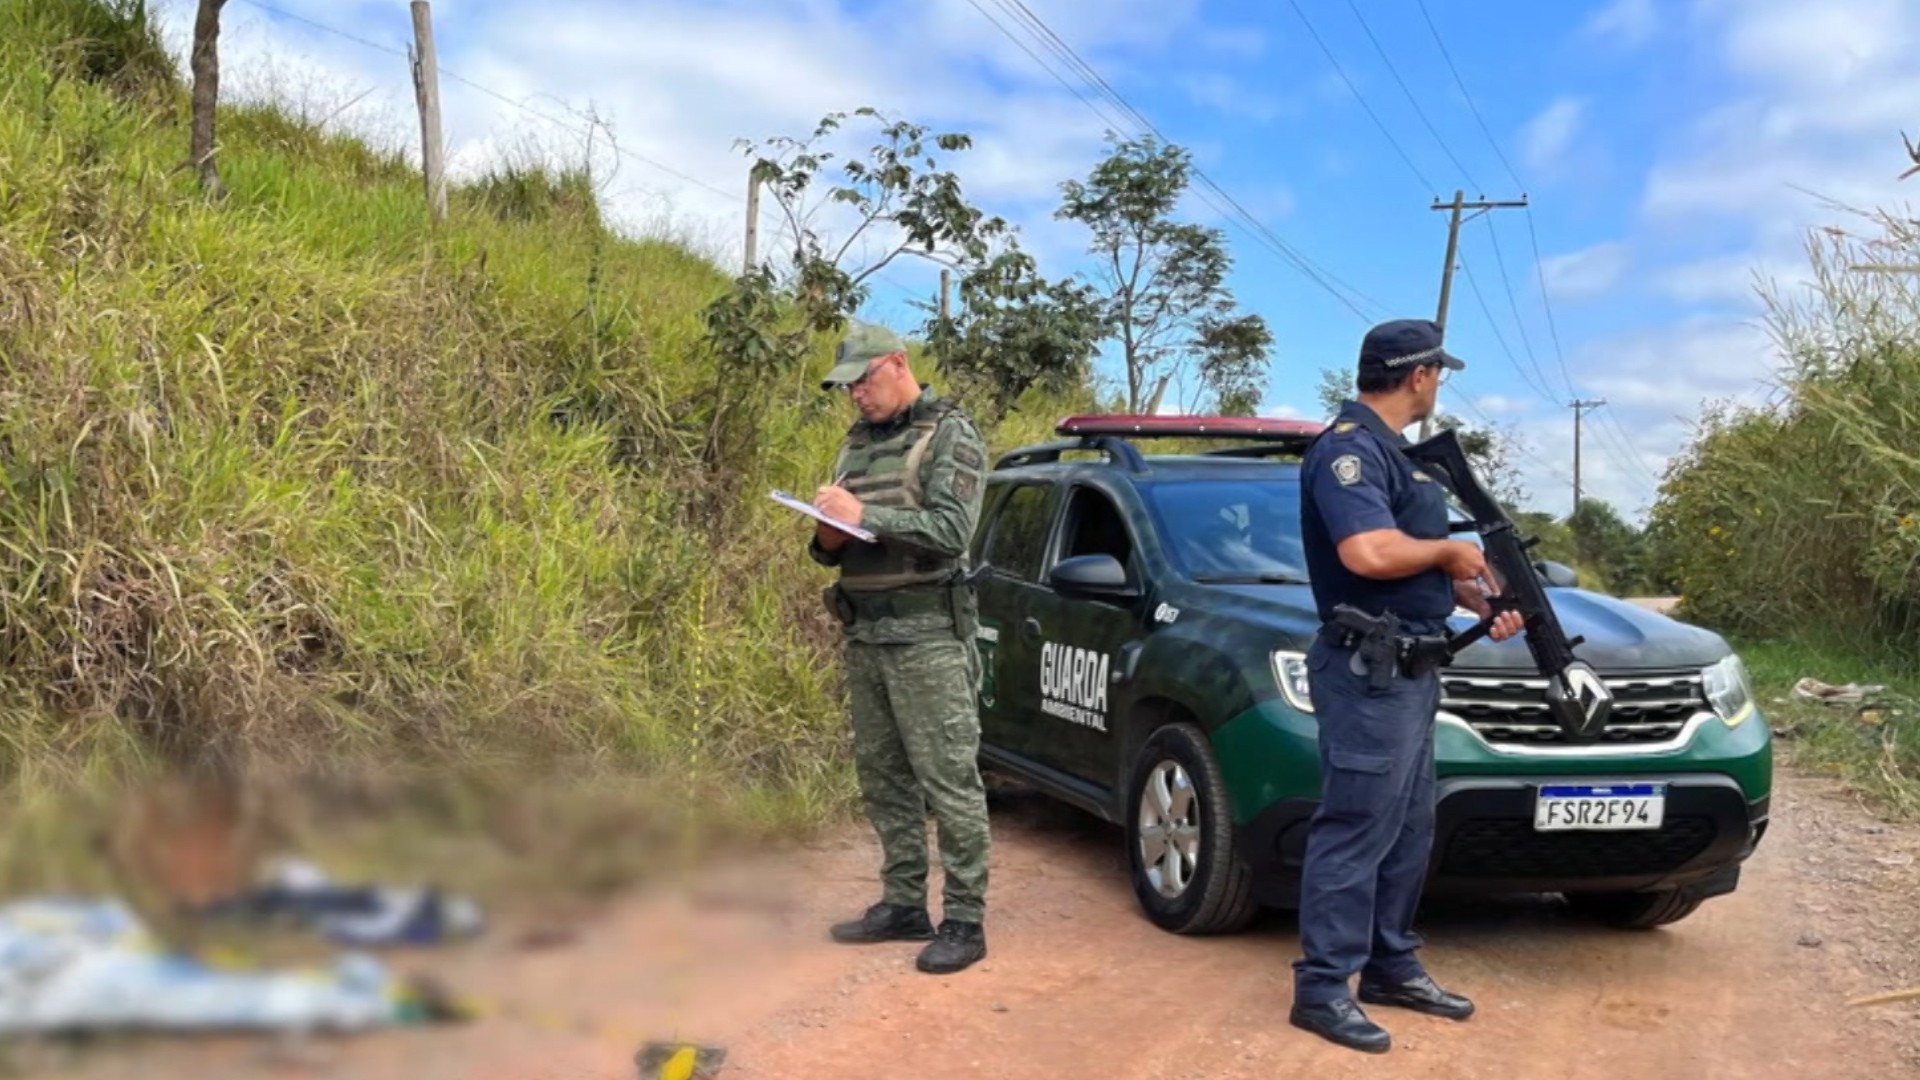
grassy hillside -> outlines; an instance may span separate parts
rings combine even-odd
[[[277,788],[288,772],[522,773],[533,762],[571,777],[660,778],[685,802],[780,821],[817,820],[850,792],[831,627],[817,600],[825,573],[804,558],[805,528],[762,497],[770,484],[810,492],[851,414],[815,387],[832,345],[820,341],[812,367],[771,388],[752,437],[715,448],[708,437],[736,369],[707,344],[700,312],[730,284],[722,271],[674,244],[609,235],[583,178],[510,171],[452,192],[449,221],[430,229],[417,175],[393,153],[304,127],[269,107],[222,112],[219,163],[229,197],[209,206],[187,170],[183,83],[131,4],[78,0],[5,0],[0,12],[0,478],[0,779],[14,790],[10,838],[47,838],[64,804],[47,792],[93,790],[139,773],[219,763],[218,775]],[[1067,404],[1039,401],[995,445],[1037,435]],[[491,814],[514,783],[477,802]]]

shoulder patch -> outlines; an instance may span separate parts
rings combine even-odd
[[[971,501],[977,491],[978,483],[978,476],[976,472],[963,470],[956,473],[953,482],[953,489],[956,496],[964,501]]]
[[[1354,430],[1357,426],[1356,422],[1350,421],[1340,421],[1334,426],[1333,431],[1338,434],[1342,434]]]
[[[1344,486],[1350,486],[1360,481],[1362,467],[1359,455],[1348,453],[1336,458],[1330,465],[1337,481]]]
[[[953,453],[956,462],[965,468],[978,471],[984,463],[984,456],[979,448],[971,442],[962,442],[955,446]]]

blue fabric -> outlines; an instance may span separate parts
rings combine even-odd
[[[1434,836],[1434,719],[1441,693],[1437,670],[1413,679],[1397,675],[1379,692],[1351,668],[1354,653],[1317,641],[1308,652],[1310,697],[1318,720],[1323,796],[1309,827],[1299,919],[1303,958],[1294,964],[1296,1002],[1319,1005],[1351,996],[1348,981],[1356,973],[1397,984],[1424,973],[1414,954],[1423,943],[1412,927]]]
[[[1400,451],[1406,439],[1387,428],[1372,409],[1358,402],[1348,402],[1325,433],[1307,450],[1301,469],[1303,496],[1301,503],[1302,540],[1316,604],[1322,622],[1331,620],[1334,606],[1347,603],[1375,615],[1390,611],[1400,619],[1406,633],[1439,633],[1454,608],[1452,582],[1437,568],[1396,580],[1373,580],[1353,573],[1338,559],[1338,543],[1361,532],[1397,528],[1415,539],[1437,540],[1449,537],[1449,511],[1443,486],[1420,471]]]

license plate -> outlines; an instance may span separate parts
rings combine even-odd
[[[1545,786],[1538,789],[1534,826],[1537,831],[1563,831],[1586,830],[1609,831],[1656,830],[1661,827],[1664,815],[1665,784],[1626,784],[1622,785],[1567,785]]]

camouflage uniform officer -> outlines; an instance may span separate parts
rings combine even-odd
[[[826,598],[844,625],[857,769],[865,806],[883,848],[883,897],[862,918],[832,927],[839,942],[933,939],[916,960],[922,972],[957,972],[985,956],[983,919],[988,870],[989,830],[983,782],[977,765],[979,664],[973,587],[963,576],[984,493],[985,443],[966,413],[914,378],[901,340],[880,327],[856,325],[843,342],[822,388],[845,387],[860,413],[837,456],[835,484],[820,489],[814,505],[834,518],[860,525],[877,537],[870,544],[821,523],[808,549],[814,559],[841,572]],[[926,808],[936,819],[944,883],[942,920],[937,935],[927,913]]]

